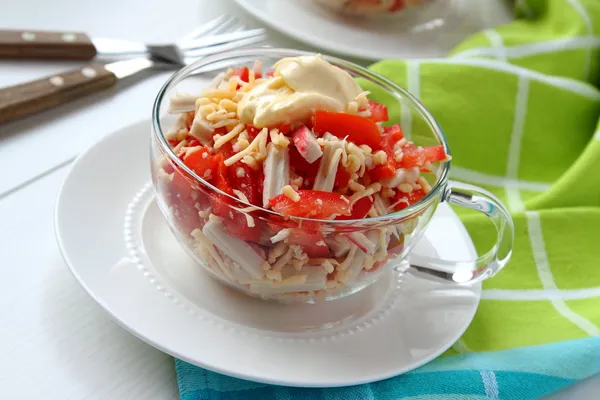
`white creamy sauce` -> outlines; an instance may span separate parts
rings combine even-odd
[[[245,94],[243,98],[238,105],[238,116],[243,123],[251,124],[258,128],[267,127],[276,127],[286,123],[305,121],[317,110],[322,110],[334,112],[346,112],[347,105],[363,92],[361,88],[348,73],[324,60],[320,55],[315,56],[302,56],[282,59],[275,64],[274,76],[261,82]]]

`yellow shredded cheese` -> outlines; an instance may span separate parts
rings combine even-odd
[[[233,139],[243,131],[244,131],[245,126],[243,123],[239,123],[235,128],[226,134],[222,136],[217,140],[216,138],[213,146],[216,150],[217,149],[221,147],[225,144]]]
[[[430,192],[432,188],[428,181],[423,177],[421,176],[420,175],[417,181],[421,186],[426,194]]]
[[[233,155],[229,158],[224,161],[225,166],[230,166],[237,162],[241,160],[246,156],[250,155],[254,151],[259,149],[259,143],[266,143],[266,136],[268,131],[265,127],[254,139],[250,145],[245,149]]]
[[[289,185],[285,185],[283,189],[283,194],[290,199],[295,202],[296,202],[300,201],[300,197],[298,193]]]

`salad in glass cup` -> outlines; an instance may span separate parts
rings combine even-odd
[[[479,210],[490,216],[498,231],[498,245],[478,259],[461,262],[420,258],[425,268],[449,273],[449,279],[462,283],[483,280],[500,270],[510,258],[513,238],[512,222],[503,205],[489,193],[474,187],[456,187],[447,181],[450,154],[439,125],[417,100],[392,82],[368,70],[340,59],[291,50],[273,49],[247,49],[207,57],[179,71],[163,86],[154,105],[151,163],[153,182],[159,207],[180,243],[202,268],[221,281],[252,296],[289,302],[335,299],[364,289],[407,257],[441,200]],[[206,79],[216,68],[221,70],[210,84],[198,87],[198,77]],[[385,106],[370,99],[372,90],[391,99]],[[405,137],[401,124],[411,123],[415,142]],[[403,108],[400,124],[390,121],[389,114]]]
[[[333,12],[354,17],[385,17],[401,15],[408,11],[416,10],[436,1],[434,0],[312,0],[317,4]]]

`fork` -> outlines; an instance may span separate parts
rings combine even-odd
[[[204,43],[214,43],[210,46],[186,51],[179,50],[156,54],[150,53],[128,60],[119,61],[107,64],[97,63],[92,63],[72,71],[13,86],[0,89],[0,124],[37,113],[107,89],[116,85],[121,80],[137,75],[143,71],[154,69],[161,70],[176,69],[195,61],[203,56],[214,53],[257,44],[266,40],[266,35],[263,29],[260,35],[253,34],[247,38],[243,38],[243,34],[249,31],[240,31],[236,32],[235,40],[227,42],[221,39],[213,39],[222,35],[210,36],[213,32],[220,31],[218,27],[210,27],[201,32],[202,40],[206,39]],[[181,40],[192,40],[189,34]],[[193,36],[197,36],[199,32],[192,32]],[[222,65],[217,67],[226,67]]]
[[[163,58],[169,61],[175,60],[174,54],[181,53],[191,53],[197,50],[220,44],[262,35],[263,31],[259,29],[245,31],[243,27],[236,28],[237,22],[236,18],[231,16],[221,16],[194,30],[175,43],[165,44],[148,44],[119,39],[90,37],[84,33],[74,32],[29,31],[9,30],[0,30],[0,58],[6,58],[56,60],[90,60],[94,58],[98,59],[129,58],[136,56],[150,55],[155,59]],[[229,33],[217,35],[225,32]]]

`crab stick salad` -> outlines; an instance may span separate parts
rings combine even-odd
[[[449,159],[442,146],[419,147],[404,138],[399,125],[382,125],[389,119],[386,106],[370,100],[351,75],[317,55],[280,59],[266,74],[258,61],[252,68],[242,67],[223,72],[198,96],[178,94],[171,101],[170,112],[179,114],[175,124],[165,136],[177,157],[198,176],[221,191],[201,190],[194,181],[170,161],[161,159],[158,175],[165,188],[164,197],[177,230],[186,237],[196,256],[220,278],[255,295],[263,297],[296,296],[335,293],[355,286],[384,264],[392,252],[388,250],[402,241],[403,231],[396,226],[366,230],[338,229],[324,220],[358,220],[385,215],[406,208],[423,198],[432,189],[420,172],[431,172],[434,164]]]
[[[358,16],[391,15],[399,13],[408,9],[415,8],[423,5],[432,1],[433,0],[315,0],[319,3],[329,8],[334,11]]]

